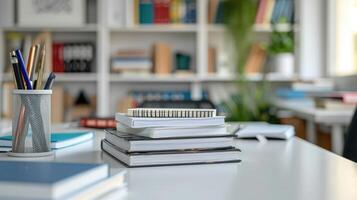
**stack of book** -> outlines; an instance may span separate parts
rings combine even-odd
[[[115,53],[116,54],[112,56],[112,64],[111,68],[112,72],[115,72],[124,74],[131,73],[135,74],[139,73],[148,74],[151,72],[152,68],[152,62],[150,56],[147,51],[138,49],[136,50],[131,50],[127,49],[129,50],[120,50]]]
[[[224,116],[216,116],[216,111],[213,109],[149,109],[140,108],[136,109],[129,109],[127,114],[120,113],[116,113],[117,129],[107,129],[105,138],[102,142],[102,149],[125,164],[130,167],[170,165],[189,164],[200,164],[230,162],[239,162],[239,149],[235,148],[234,135],[228,133],[227,128],[224,122]]]

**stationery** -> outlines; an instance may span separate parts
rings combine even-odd
[[[128,116],[133,117],[147,117],[166,118],[196,118],[215,117],[216,115],[216,109],[176,109],[156,108],[136,108],[134,109],[128,109],[127,114]]]
[[[0,195],[1,199],[18,199],[22,198],[39,199],[64,199],[83,189],[109,177],[109,172],[107,164],[90,164],[68,163],[42,162],[36,162],[26,161],[22,162],[18,161],[0,161],[1,170],[0,171]]]
[[[198,126],[206,126],[210,125],[213,126],[224,125],[224,116],[207,117],[203,118],[159,118],[151,117],[153,118],[145,117],[131,117],[125,114],[121,113],[117,113],[115,117],[117,121],[129,127],[134,128],[158,127],[163,127],[161,126],[170,127],[180,127],[185,126],[183,127]]]
[[[93,132],[71,132],[69,133],[52,133],[51,136],[51,148],[54,149],[58,149],[67,147],[79,144],[93,139]],[[1,137],[0,138],[0,146],[3,147],[11,147],[12,145],[12,136],[3,136]]]

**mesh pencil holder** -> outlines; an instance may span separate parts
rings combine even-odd
[[[46,156],[52,154],[51,149],[50,137],[51,131],[51,100],[52,90],[13,90],[13,105],[12,134],[12,151],[8,153],[11,156],[25,157],[38,156]]]

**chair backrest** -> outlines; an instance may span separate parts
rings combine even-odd
[[[193,101],[195,100],[176,100],[172,101],[145,101],[137,107],[144,108],[189,108],[187,109],[192,108],[192,109],[197,108],[214,109],[216,108],[214,104],[210,101],[206,100]]]
[[[345,143],[343,155],[346,158],[351,160],[355,162],[357,162],[357,109],[356,109],[353,117],[349,126],[347,133],[347,137],[345,141]]]

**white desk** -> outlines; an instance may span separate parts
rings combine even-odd
[[[357,164],[296,138],[287,142],[283,141],[270,141],[266,143],[260,143],[256,141],[238,141],[238,145],[242,150],[241,157],[243,162],[232,164],[197,165],[142,168],[133,168],[127,170],[128,195],[126,200],[196,200],[200,199],[209,200],[253,200],[257,199],[278,200],[353,200],[357,200]],[[99,143],[100,139],[104,137],[104,133],[98,132],[94,142],[90,142],[58,151],[54,158],[40,159],[36,160],[54,160],[60,162],[82,162],[109,163],[113,172],[120,168],[125,168],[120,163],[100,150]],[[4,154],[0,154],[0,159],[13,160]]]
[[[316,141],[316,132],[315,123],[325,124],[326,125],[331,126],[332,146],[332,151],[340,155],[342,154],[344,143],[344,127],[349,125],[350,122],[354,113],[354,110],[334,110],[316,109],[312,101],[296,100],[282,100],[278,99],[275,101],[275,105],[280,108],[288,110],[293,111],[296,116],[307,120],[307,133],[308,141],[315,143]]]

